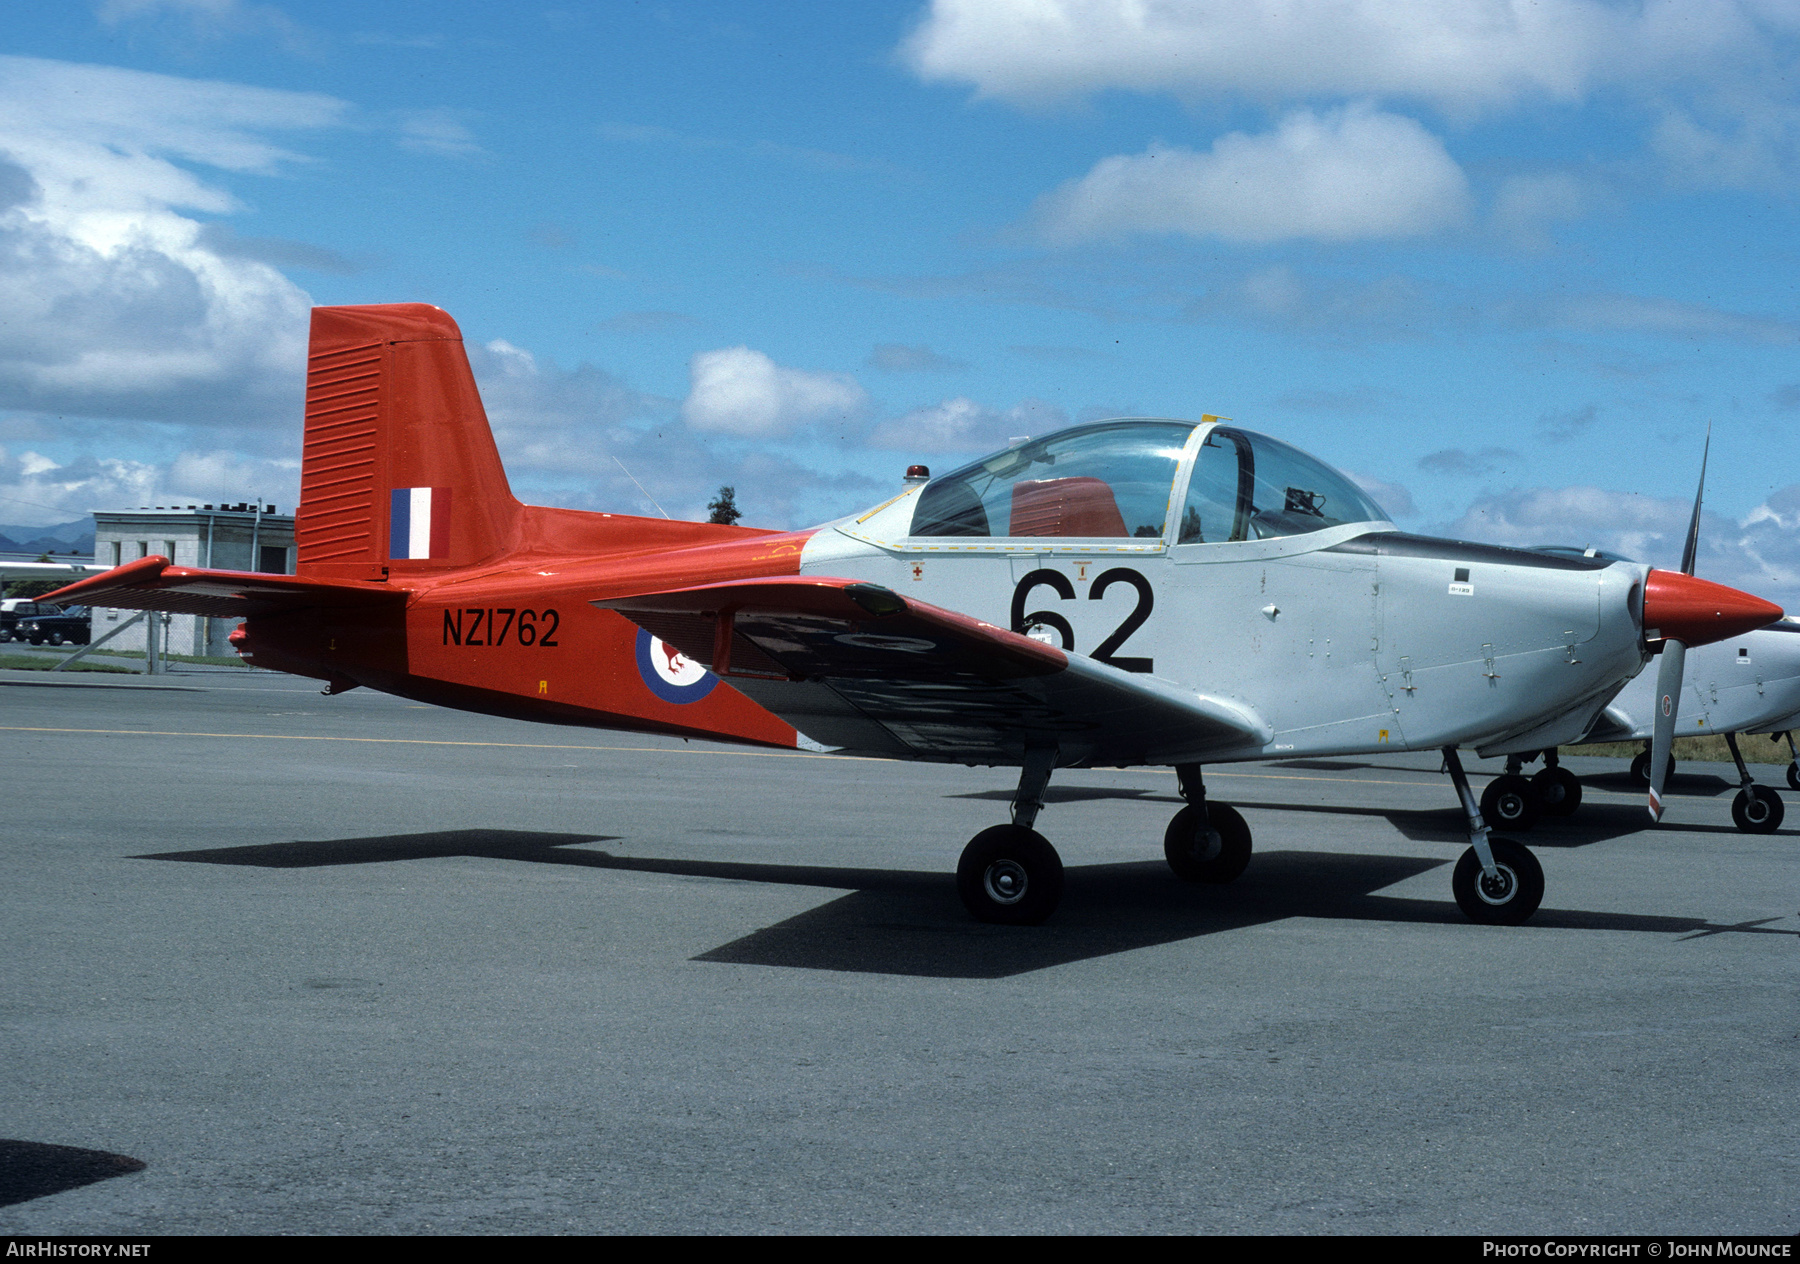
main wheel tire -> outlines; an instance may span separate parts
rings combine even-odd
[[[1239,812],[1227,805],[1208,802],[1208,813],[1211,838],[1204,837],[1199,829],[1196,811],[1192,806],[1182,808],[1171,820],[1165,832],[1165,856],[1172,871],[1184,881],[1217,884],[1229,883],[1241,875],[1253,854],[1251,831]]]
[[[1790,762],[1786,771],[1786,778],[1791,789],[1800,790],[1800,762]]]
[[[1566,817],[1575,813],[1582,800],[1582,784],[1567,768],[1559,766],[1542,770],[1532,778],[1530,783],[1537,800],[1540,813],[1546,816]]]
[[[1491,781],[1481,796],[1480,807],[1484,820],[1492,827],[1521,831],[1533,828],[1539,815],[1538,799],[1531,781],[1521,775],[1506,774]]]
[[[1498,872],[1494,880],[1486,879],[1474,848],[1470,847],[1459,860],[1453,874],[1452,887],[1456,903],[1473,922],[1490,925],[1519,925],[1529,919],[1539,907],[1545,888],[1543,872],[1535,856],[1524,846],[1510,839],[1489,836],[1489,844]]]
[[[1781,826],[1785,813],[1785,806],[1777,792],[1765,786],[1753,785],[1740,790],[1732,804],[1732,816],[1736,827],[1742,832],[1760,834],[1772,833]]]
[[[1029,829],[1010,824],[992,827],[977,834],[963,850],[957,870],[957,890],[967,910],[979,921],[998,924],[1037,925],[1049,917],[1059,904],[1064,882],[1063,868],[1058,854],[1044,837]]]
[[[1650,783],[1649,775],[1650,755],[1649,751],[1643,751],[1634,759],[1630,768],[1630,775],[1633,782],[1639,789],[1647,789]],[[1664,783],[1666,788],[1674,777],[1676,765],[1672,752],[1669,758]]]

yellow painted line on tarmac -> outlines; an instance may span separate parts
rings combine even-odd
[[[347,736],[77,728],[41,726],[0,726],[0,732],[48,733],[205,738],[236,740],[252,739],[290,741],[441,746],[452,747],[653,753],[762,758],[790,758],[860,762],[906,762],[873,757],[793,751],[621,746],[611,745],[528,743],[431,739],[406,739]],[[1212,778],[1291,781],[1380,786],[1417,786],[1435,784],[1432,774],[1422,774],[1418,780],[1404,781],[1337,776],[1236,772],[1214,765],[1207,775]],[[1126,771],[1174,774],[1174,769],[1147,767],[1127,770],[1099,769],[1069,770],[1077,772]],[[1640,796],[1592,789],[1587,793],[1614,794],[1634,800]]]
[[[490,742],[425,739],[403,739],[322,735],[294,735],[259,733],[223,733],[188,731],[123,730],[29,726],[0,726],[0,731],[104,735],[154,736],[243,740],[250,739],[491,748],[597,751],[841,760],[863,762],[889,762],[874,758],[794,751],[693,749],[689,748],[648,748],[596,745]]]
[[[259,733],[222,733],[195,731],[126,730],[40,726],[0,726],[0,732],[23,732],[233,739],[251,739],[517,749],[538,749],[816,759],[868,762],[908,762],[869,757],[801,752],[696,748],[635,747],[606,745],[492,742],[436,739],[405,739],[328,735],[294,735]],[[1209,774],[1214,777],[1386,785],[1420,785],[1425,781],[1381,781],[1358,778],[1231,772],[1216,770]],[[1093,769],[1072,771],[1144,771],[1174,774],[1172,769],[1148,768],[1127,770]]]

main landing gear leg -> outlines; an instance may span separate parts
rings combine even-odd
[[[1054,848],[1033,829],[1058,752],[1055,746],[1027,747],[1017,790],[1012,803],[1012,824],[991,827],[975,836],[962,852],[957,875],[958,892],[967,910],[978,920],[992,923],[1022,925],[1039,924],[1052,914],[1060,901],[1063,885],[1063,866]]]
[[[1179,790],[1188,805],[1176,813],[1165,832],[1165,856],[1172,871],[1184,881],[1226,884],[1241,875],[1252,855],[1251,831],[1239,812],[1227,805],[1208,802],[1200,764],[1176,765]]]
[[[1785,811],[1783,802],[1774,790],[1754,784],[1740,753],[1736,733],[1725,733],[1725,739],[1735,762],[1740,778],[1740,789],[1732,804],[1732,814],[1735,825],[1740,831],[1748,833],[1772,833],[1781,825]]]
[[[1468,821],[1471,846],[1457,862],[1452,879],[1453,894],[1458,905],[1472,921],[1485,924],[1518,925],[1527,920],[1537,910],[1545,888],[1541,867],[1529,849],[1510,839],[1491,836],[1454,747],[1444,748],[1444,759]]]

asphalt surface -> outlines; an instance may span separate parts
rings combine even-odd
[[[1652,830],[1618,760],[1568,760],[1588,784],[1581,814],[1524,836],[1547,870],[1545,907],[1521,929],[1471,926],[1450,901],[1450,867],[1467,842],[1435,754],[1210,769],[1211,794],[1243,808],[1258,851],[1243,879],[1224,889],[1181,885],[1160,861],[1161,830],[1179,804],[1169,772],[1063,771],[1039,823],[1070,867],[1063,909],[1043,928],[995,928],[971,923],[954,896],[954,862],[968,836],[1005,818],[1010,774],[737,749],[465,716],[358,691],[327,700],[306,682],[230,669],[153,679],[0,673],[0,962],[0,1233],[860,1232],[1793,1233],[1800,1225],[1800,1145],[1795,1135],[1800,832],[1745,836],[1730,826],[1728,767],[1683,765],[1666,824]]]

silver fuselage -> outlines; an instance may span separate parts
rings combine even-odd
[[[1268,722],[1271,741],[1236,758],[1265,758],[1475,745],[1483,754],[1522,752],[1579,740],[1617,693],[1647,662],[1640,621],[1646,565],[1565,558],[1404,534],[1388,521],[1359,522],[1270,539],[1178,543],[1173,507],[1160,539],[963,538],[912,534],[918,487],[867,513],[824,526],[803,549],[801,574],[851,576],[889,586],[903,595],[1020,631],[1041,612],[1057,628],[1030,630],[1066,650],[1097,655],[1182,689],[1238,704]],[[1169,502],[1179,507],[1204,427],[1190,441]]]

